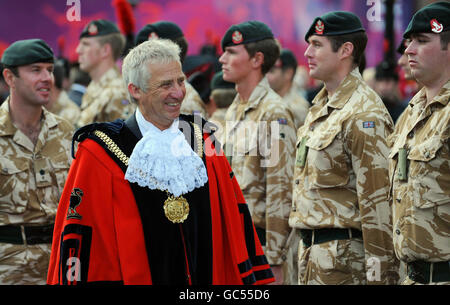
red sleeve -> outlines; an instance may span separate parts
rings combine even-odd
[[[53,237],[52,249],[47,280],[47,284],[76,284],[94,282],[151,283],[151,280],[140,219],[131,189],[128,184],[123,178],[123,173],[116,163],[109,157],[102,147],[92,140],[87,139],[79,145],[76,157],[70,169],[57,212]]]

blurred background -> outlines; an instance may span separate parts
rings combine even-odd
[[[364,69],[371,68],[373,74],[377,65],[384,61],[391,68],[396,65],[399,55],[396,50],[401,41],[402,34],[414,12],[424,6],[435,1],[419,0],[122,0],[41,0],[37,1],[21,0],[0,0],[0,55],[9,44],[19,39],[40,38],[44,40],[51,46],[58,57],[65,58],[70,64],[76,64],[77,58],[75,51],[81,31],[90,20],[102,18],[117,22],[123,33],[132,41],[135,35],[146,24],[163,20],[175,22],[181,27],[189,44],[187,59],[183,68],[187,76],[199,70],[204,62],[198,55],[206,53],[217,57],[221,55],[220,42],[223,35],[231,25],[249,20],[258,20],[267,23],[283,47],[291,50],[297,58],[299,66],[305,66],[306,62],[303,54],[307,46],[304,35],[315,17],[334,10],[351,11],[360,17],[366,29],[369,38]],[[127,16],[120,8],[120,2],[127,2],[130,9]],[[314,80],[303,80],[305,86],[315,86]],[[369,78],[375,77],[369,73]]]

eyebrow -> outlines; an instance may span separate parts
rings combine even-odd
[[[162,80],[160,81],[160,85],[163,85],[170,84],[174,81],[172,79],[168,79],[166,80]],[[177,81],[183,81],[187,78],[184,75],[179,77],[178,76]]]

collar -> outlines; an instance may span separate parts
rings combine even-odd
[[[0,136],[4,136],[13,135],[17,132],[18,128],[13,124],[11,119],[9,106],[10,100],[10,95],[2,104],[0,107]],[[41,131],[44,127],[45,124],[48,129],[52,128],[58,125],[58,123],[54,115],[47,110],[43,107],[41,107],[43,111],[42,116],[43,121],[43,125],[41,127]]]
[[[439,103],[445,106],[449,103],[450,97],[450,80],[448,80],[441,89],[438,94],[434,97],[432,101],[429,105],[436,103]],[[423,105],[425,105],[426,101],[426,91],[424,86],[411,100],[409,104],[412,108],[413,107],[419,104],[424,103]]]
[[[169,132],[173,133],[177,131],[178,129],[179,124],[179,120],[178,118],[174,120],[171,126],[167,129],[162,131],[153,124],[145,119],[141,112],[140,113],[139,107],[136,107],[135,118],[136,116],[136,121],[140,131],[143,136],[148,132],[150,131],[155,134],[163,134]]]
[[[246,104],[245,110],[244,112],[252,108],[257,108],[257,107],[260,102],[268,93],[271,90],[270,85],[267,79],[268,78],[264,76],[254,89],[251,94],[247,103]],[[243,104],[238,93],[236,97],[236,98],[239,102],[239,104]]]

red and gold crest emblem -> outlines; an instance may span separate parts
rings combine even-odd
[[[317,34],[322,35],[324,31],[324,27],[325,27],[323,22],[320,20],[318,20],[315,27],[315,30]]]
[[[437,19],[433,19],[430,21],[431,27],[432,32],[437,33],[441,33],[443,30],[443,25],[436,20]]]
[[[94,35],[98,34],[98,29],[96,25],[94,24],[90,24],[88,28],[88,31],[89,35]]]
[[[243,41],[243,37],[241,33],[238,31],[234,31],[232,35],[232,40],[234,44],[238,44],[242,42]]]

